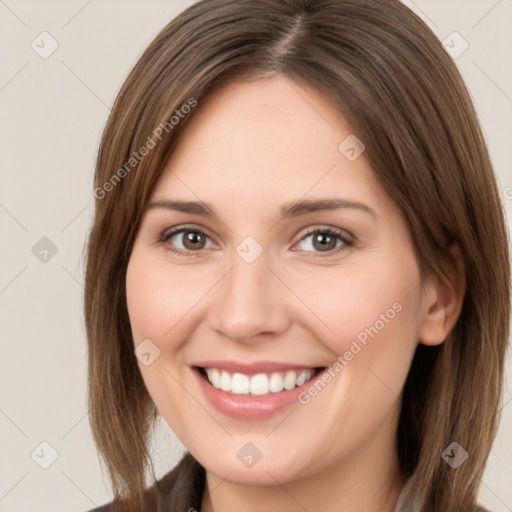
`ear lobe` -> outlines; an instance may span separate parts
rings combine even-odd
[[[445,341],[459,318],[464,300],[466,289],[466,283],[465,268],[462,254],[458,245],[454,244],[450,247],[445,264],[445,273],[447,277],[432,276],[424,286],[424,310],[422,315],[419,336],[419,343],[430,346],[439,345]]]

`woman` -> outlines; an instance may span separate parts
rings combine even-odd
[[[475,511],[479,484],[498,424],[510,308],[510,269],[505,222],[489,157],[470,98],[455,65],[427,26],[400,2],[392,0],[208,0],[193,5],[164,28],[143,54],[120,91],[101,140],[95,178],[96,211],[88,245],[85,310],[89,349],[89,392],[92,432],[113,484],[115,501],[99,510],[217,511],[256,510]],[[146,470],[152,470],[148,447],[152,425],[160,414],[188,450],[179,465],[157,482],[146,480]]]

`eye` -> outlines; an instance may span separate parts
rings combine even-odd
[[[183,255],[190,255],[191,252],[196,252],[208,248],[212,246],[210,239],[202,229],[189,227],[181,227],[165,233],[159,238],[159,242],[168,243],[168,249],[172,252]],[[210,246],[206,243],[210,241]]]
[[[316,228],[311,230],[303,237],[299,243],[303,243],[303,247],[299,249],[308,252],[318,252],[323,253],[338,252],[340,251],[334,249],[343,250],[354,245],[354,239],[350,237],[343,231],[328,227],[324,228]]]

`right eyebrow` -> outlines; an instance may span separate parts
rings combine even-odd
[[[181,201],[159,200],[148,205],[147,209],[161,208],[188,213],[197,214],[209,217],[216,217],[212,207],[206,203],[195,201]]]

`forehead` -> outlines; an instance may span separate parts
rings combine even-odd
[[[341,142],[354,135],[336,105],[329,102],[320,92],[280,77],[263,80],[229,84],[216,91],[204,101],[199,103],[168,162],[152,196],[152,200],[170,197],[191,200],[202,200],[211,203],[231,201],[255,212],[261,209],[278,208],[279,204],[305,197],[314,198],[357,195],[359,199],[377,197],[382,192],[364,155],[351,162],[339,148]]]

